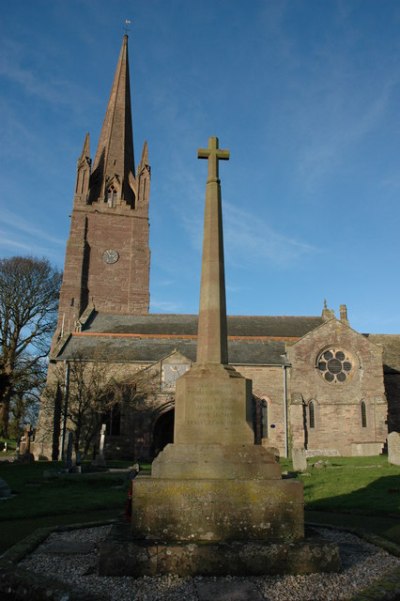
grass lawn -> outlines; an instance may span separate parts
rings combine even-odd
[[[338,457],[326,458],[313,458],[308,461],[308,469],[306,473],[297,475],[304,485],[306,521],[364,530],[388,539],[400,545],[400,466],[389,465],[386,456],[349,458]],[[324,468],[311,467],[319,460],[324,462]]]
[[[128,479],[125,473],[109,473],[105,472],[76,474],[64,474],[58,477],[46,478],[42,475],[47,471],[55,473],[63,466],[56,462],[36,462],[30,465],[0,462],[0,475],[8,484],[15,496],[0,503],[0,553],[29,534],[37,528],[42,527],[110,519],[118,517],[124,510],[127,497]],[[127,467],[129,462],[117,462],[114,467]]]
[[[6,481],[15,494],[13,498],[0,502],[0,553],[38,528],[67,524],[91,522],[116,518],[123,513],[127,497],[128,481],[125,473],[110,473],[106,472],[75,474],[67,474],[52,478],[44,478],[42,473],[60,470],[62,465],[54,462],[36,462],[31,465],[0,462],[0,477]],[[313,458],[309,460],[307,473],[297,475],[304,485],[306,520],[316,522],[368,530],[400,544],[400,467],[388,465],[386,457],[370,457],[350,458],[334,457],[330,458]],[[288,460],[282,460],[282,469],[290,471],[292,466]],[[127,467],[130,462],[113,462],[110,467]],[[312,466],[319,460],[323,461],[323,467],[318,468]]]
[[[326,458],[319,458],[326,466],[321,468],[312,467],[319,459],[315,458],[308,461],[308,472],[298,475],[304,485],[304,491],[306,507],[311,510],[321,510],[364,513],[376,515],[396,514],[400,518],[400,466],[389,465],[385,456],[369,457],[346,458],[342,457]]]

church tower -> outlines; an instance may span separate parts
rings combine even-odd
[[[140,162],[135,172],[128,52],[128,36],[124,35],[114,79],[93,165],[90,156],[90,139],[87,133],[77,165],[76,185],[69,238],[67,244],[63,282],[60,295],[59,318],[55,340],[79,328],[79,320],[84,312],[93,308],[98,312],[118,314],[146,314],[149,308],[149,274],[150,264],[148,211],[150,186],[150,171],[147,142],[145,142]]]

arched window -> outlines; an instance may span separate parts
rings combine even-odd
[[[315,405],[314,401],[310,401],[309,404],[309,427],[311,428],[315,428]]]
[[[107,191],[107,201],[108,207],[115,207],[116,199],[116,191],[114,187],[115,186],[110,186]]]
[[[120,435],[120,429],[121,417],[120,408],[119,404],[114,404],[104,413],[102,417],[102,421],[106,426],[105,432],[107,435],[116,436]]]
[[[262,438],[268,438],[268,404],[267,400],[263,399],[261,405],[261,428],[262,432],[261,434]]]
[[[366,403],[363,401],[361,401],[361,406],[360,404],[361,412],[361,424],[363,428],[367,427],[367,418]]]

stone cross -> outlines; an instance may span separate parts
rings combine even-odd
[[[218,137],[209,137],[209,145],[207,149],[198,149],[198,159],[208,159],[208,181],[215,181],[219,180],[219,160],[229,160],[230,152],[226,150],[219,149]]]
[[[226,309],[224,263],[221,194],[218,166],[219,160],[229,160],[229,151],[219,149],[218,137],[210,137],[208,148],[198,150],[198,158],[208,158],[208,176],[206,188],[206,193],[201,283],[197,349],[197,363],[204,364],[211,363],[228,364]]]

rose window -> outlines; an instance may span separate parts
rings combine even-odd
[[[350,357],[346,352],[340,349],[336,349],[332,348],[324,351],[319,357],[317,362],[317,366],[324,380],[329,383],[344,383],[347,379],[352,371],[353,367],[352,359]]]

